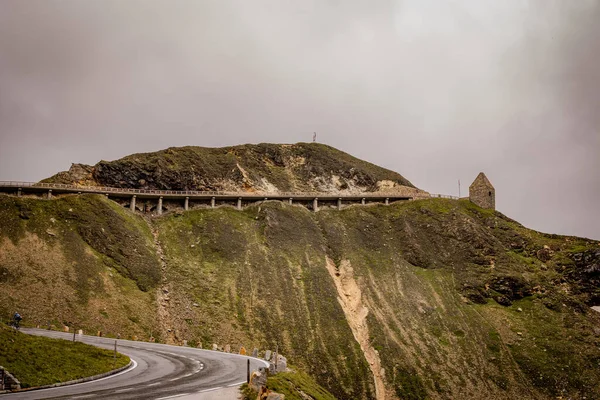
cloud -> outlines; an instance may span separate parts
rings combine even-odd
[[[313,131],[317,131],[319,140],[402,173],[416,185],[433,192],[458,194],[457,180],[461,178],[464,190],[481,169],[485,171],[497,188],[499,210],[535,229],[600,238],[600,214],[596,205],[600,192],[600,116],[599,3],[593,0],[451,1],[417,0],[364,2],[268,0],[255,1],[63,0],[31,1],[5,0],[0,3],[0,179],[38,180],[68,167],[70,162],[94,163],[100,159],[114,159],[128,154],[182,145],[220,146],[250,142],[294,142],[311,140]]]

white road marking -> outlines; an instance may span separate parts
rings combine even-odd
[[[80,396],[72,397],[72,399],[79,399],[90,398],[96,396],[95,394],[88,394],[90,395],[86,395]]]
[[[172,382],[173,381],[175,381],[180,379],[183,377],[178,377],[168,380]]]
[[[156,400],[163,400],[175,398],[185,396],[190,394],[192,393],[184,393],[180,394],[171,396],[163,397],[155,399]]]
[[[113,378],[133,370],[138,366],[137,362],[133,359],[131,357],[131,360],[133,364],[130,368],[125,369],[125,370],[113,375],[108,376],[100,379],[90,381],[81,383],[76,385],[81,385],[89,383],[94,383],[108,379]]]
[[[135,388],[124,388],[126,389],[122,389],[114,391],[114,393],[119,393],[133,390]]]
[[[162,382],[157,382],[155,383],[149,384],[146,386],[153,386],[158,385]]]
[[[131,367],[124,370],[118,373],[102,378],[85,382],[69,385],[71,387],[78,387],[82,385],[90,384],[91,383],[96,383],[105,380],[113,378],[131,371],[135,369],[138,365],[136,361],[132,358],[131,359],[132,363],[133,363]],[[50,391],[59,389],[63,389],[66,387],[64,386],[59,386],[55,387],[46,389],[41,389],[39,390],[40,392],[45,391]]]
[[[202,390],[197,392],[197,393],[201,393],[206,392],[213,391],[225,388],[224,386],[220,386],[222,387],[218,387]],[[158,398],[157,400],[159,400]]]
[[[240,386],[245,383],[248,383],[245,381],[241,381],[236,383],[228,385],[226,386],[228,387],[233,387]]]
[[[183,376],[183,378],[184,378],[188,377],[192,375],[192,373],[190,373]]]

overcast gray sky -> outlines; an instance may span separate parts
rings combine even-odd
[[[458,194],[457,179],[462,181],[463,195],[480,170],[485,172],[497,189],[497,209],[534,230],[600,238],[600,0],[385,0],[361,1],[293,0],[187,1],[117,0],[0,0],[0,180],[35,181],[69,168],[71,162],[94,163],[131,154],[184,145],[217,146],[265,142],[288,143],[311,140],[315,130],[320,141],[403,174],[417,186],[434,193]]]

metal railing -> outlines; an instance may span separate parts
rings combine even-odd
[[[459,198],[458,196],[439,194],[429,194],[429,197],[434,198],[441,198],[458,200]]]
[[[41,183],[10,181],[0,181],[0,187],[29,188],[60,189],[77,192],[109,193],[130,194],[175,195],[183,196],[188,195],[211,196],[231,196],[254,197],[309,197],[332,196],[332,193],[320,192],[280,192],[276,193],[260,192],[208,191],[187,190],[183,191],[150,189],[119,188],[111,187],[100,187],[82,186],[70,184],[48,183]],[[411,197],[411,194],[380,192],[363,192],[361,193],[350,193],[334,195],[340,197]]]
[[[85,192],[105,194],[110,193],[134,195],[138,194],[159,195],[184,196],[216,196],[239,197],[272,197],[282,198],[289,197],[312,197],[317,198],[321,196],[330,197],[350,197],[354,198],[361,197],[368,198],[372,197],[383,198],[397,198],[401,197],[412,198],[419,198],[428,197],[435,198],[458,199],[457,196],[438,194],[429,194],[425,192],[406,193],[370,192],[335,194],[323,192],[281,192],[277,193],[259,192],[208,191],[188,190],[181,191],[173,190],[143,189],[126,188],[104,187],[82,186],[72,184],[23,182],[17,181],[0,181],[0,188],[14,187],[15,188],[37,188],[65,190],[75,192]]]

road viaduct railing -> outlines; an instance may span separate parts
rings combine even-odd
[[[175,190],[141,189],[108,187],[98,187],[82,186],[70,184],[10,181],[0,181],[0,189],[19,189],[35,191],[48,190],[55,190],[61,192],[66,192],[77,193],[81,192],[103,194],[110,193],[114,194],[131,195],[172,196],[203,196],[257,198],[352,198],[402,198],[427,197],[457,199],[459,198],[455,196],[438,194],[430,194],[426,192],[415,193],[373,192],[335,194],[320,192],[279,192],[275,193],[261,192],[208,191],[186,190],[181,191]]]
[[[372,192],[349,194],[338,194],[318,192],[282,192],[278,193],[211,191],[185,191],[125,188],[80,186],[69,184],[20,182],[16,181],[0,181],[0,192],[9,192],[21,196],[24,192],[45,194],[49,200],[55,193],[88,193],[101,194],[112,197],[116,202],[125,202],[124,206],[129,207],[132,211],[155,212],[160,215],[168,208],[162,202],[171,201],[168,207],[172,207],[173,201],[179,202],[183,200],[183,209],[187,210],[194,205],[189,203],[208,205],[213,208],[221,204],[234,204],[237,209],[242,209],[243,205],[262,200],[277,200],[286,201],[290,204],[297,201],[315,211],[325,204],[337,203],[337,208],[341,209],[344,204],[356,203],[365,204],[376,202],[383,203],[387,205],[394,201],[403,201],[433,197],[458,199],[458,197],[438,194],[432,194],[414,189],[408,189],[397,192]],[[155,205],[148,205],[149,198],[157,201]],[[123,197],[128,199],[123,201]]]

